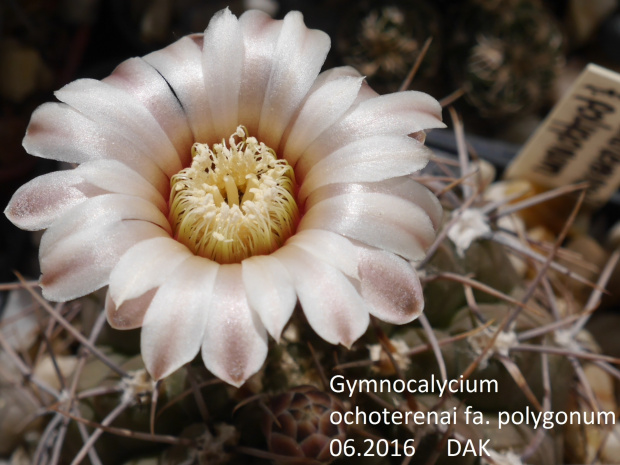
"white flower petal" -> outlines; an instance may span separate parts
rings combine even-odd
[[[87,294],[107,285],[110,273],[123,253],[131,246],[147,239],[164,235],[164,231],[154,224],[144,221],[118,221],[112,223],[81,229],[54,243],[52,247],[44,245],[45,234],[43,238],[40,253],[40,262],[42,273],[40,284],[45,298],[54,301],[67,301]],[[87,203],[86,202],[71,210],[70,214]]]
[[[358,263],[361,287],[360,292],[363,298],[369,306],[369,310],[372,315],[386,322],[396,324],[405,324],[416,318],[422,313],[424,306],[423,291],[417,273],[408,262],[391,253],[380,250],[363,247],[358,247],[359,257]]]
[[[213,293],[213,289],[219,265],[201,257],[192,256],[178,266],[173,274],[158,290],[147,311],[142,325],[141,340],[141,351],[145,366],[153,378],[158,380],[166,377],[186,363],[190,362],[199,353],[208,320],[208,311]]]
[[[45,103],[36,109],[31,118],[23,144],[27,152],[39,157],[74,163],[83,163],[89,161],[103,159],[112,159],[120,161],[138,172],[161,192],[167,192],[169,185],[169,180],[160,168],[140,149],[130,140],[124,139],[117,134],[101,126],[65,104],[59,103]]]
[[[136,196],[148,201],[155,205],[162,213],[167,214],[168,210],[167,200],[151,184],[135,171],[124,164],[116,160],[97,160],[79,165],[73,172],[90,185],[108,192]]]
[[[90,199],[71,209],[51,225],[44,234],[41,241],[41,250],[45,251],[54,246],[57,242],[68,239],[73,234],[91,228],[95,231],[98,226],[102,227],[125,220],[139,220],[151,223],[161,228],[163,232],[170,234],[171,232],[169,224],[166,218],[154,205],[143,199],[137,197],[120,194],[105,194]],[[93,241],[93,248],[97,247],[97,243]]]
[[[127,300],[134,299],[151,289],[159,286],[166,281],[178,265],[194,255],[185,246],[169,237],[160,237],[138,243],[129,249],[120,259],[110,274],[108,293],[117,306],[121,305]]]
[[[435,230],[438,230],[442,220],[443,214],[443,209],[438,199],[431,191],[408,176],[403,176],[384,180],[379,182],[357,183],[348,183],[332,184],[319,188],[310,194],[304,203],[307,210],[323,200],[345,194],[372,193],[381,193],[395,196],[418,205],[424,210],[429,217]]]
[[[340,343],[349,348],[366,330],[369,322],[369,315],[367,306],[352,283],[343,273],[327,263],[320,260],[308,252],[294,245],[288,245],[278,250],[278,258],[286,265],[293,280],[298,297],[309,324],[320,337],[333,344]]]
[[[229,10],[225,9],[217,13],[211,20],[204,34],[204,44],[202,54],[202,68],[206,92],[210,110],[210,116],[213,120],[214,130],[223,137],[233,133],[239,124],[239,97],[244,59],[244,49],[242,31],[237,19]]]
[[[183,166],[187,166],[191,159],[191,147],[194,142],[193,136],[184,110],[179,101],[167,83],[157,70],[140,58],[131,58],[120,64],[111,75],[102,80],[131,94],[136,99],[152,114],[164,131],[174,146]]]
[[[326,84],[332,81],[347,77],[350,78],[365,78],[356,69],[350,66],[341,66],[339,67],[331,68],[320,73],[315,80],[311,88],[308,92],[308,96],[324,86]],[[359,93],[361,89],[357,90],[355,101],[359,98]],[[364,85],[364,81],[362,80],[360,87]],[[373,92],[374,96],[379,95]]]
[[[430,128],[446,127],[441,121],[441,108],[436,100],[424,93],[413,91],[406,91],[366,99],[362,101],[340,120],[318,137],[303,154],[295,168],[303,173],[307,172],[316,162],[339,148],[357,140],[379,135],[407,135]]]
[[[446,127],[441,121],[442,109],[437,100],[425,93],[416,91],[407,91],[383,95],[368,99],[362,102],[340,121],[335,126],[332,130],[346,133],[350,139],[371,135],[388,134],[411,134],[425,129]]]
[[[258,315],[249,308],[243,284],[241,268],[239,264],[220,266],[213,292],[211,303],[208,311],[209,319],[202,347],[202,355],[205,365],[214,375],[239,388],[249,377],[260,369],[267,355],[267,333]]]
[[[415,139],[405,136],[376,136],[356,141],[323,158],[306,173],[295,170],[302,184],[299,193],[299,199],[302,203],[310,193],[316,189],[325,185],[342,182],[373,182],[410,174],[420,170],[425,167],[432,154],[430,150]]]
[[[294,11],[287,14],[283,21],[282,31],[279,35],[273,58],[270,77],[266,90],[259,123],[257,137],[269,147],[278,147],[281,137],[295,112],[316,78],[325,59],[330,46],[330,40],[328,35],[321,31],[307,29],[304,24],[302,14]]]
[[[79,79],[67,85],[55,92],[56,97],[61,101],[71,106],[106,130],[111,131],[124,139],[131,141],[154,162],[170,177],[182,168],[180,160],[175,148],[153,115],[132,95],[123,90],[104,82],[92,79]]]
[[[381,248],[400,255],[410,260],[419,260],[423,258],[426,250],[434,240],[435,230],[429,217],[422,208],[401,198],[380,193],[349,193],[322,200],[309,209],[301,221],[298,230],[309,229],[325,229],[362,242],[374,247]]]
[[[318,136],[342,116],[351,106],[357,97],[363,78],[358,76],[350,76],[350,68],[338,69],[326,75],[321,80],[319,85],[315,84],[302,104],[298,114],[284,138],[285,144],[281,150],[282,156],[293,166],[304,151]]]
[[[258,313],[264,326],[272,337],[278,341],[282,332],[292,313],[297,301],[297,297],[293,287],[291,279],[284,265],[272,255],[264,255],[251,257],[242,261],[242,276],[249,306]]]
[[[243,32],[244,48],[245,52],[243,72],[239,100],[239,107],[240,123],[246,126],[250,134],[257,134],[262,108],[274,61],[274,55],[279,36],[283,25],[282,21],[275,21],[264,12],[256,10],[249,10],[239,17],[239,23]]]
[[[359,280],[358,268],[357,265],[358,255],[350,240],[340,235],[327,230],[313,229],[308,229],[299,231],[288,240],[286,244],[292,244],[309,252],[319,259],[337,268],[348,276]]]
[[[220,141],[222,135],[214,135],[212,120],[206,112],[209,107],[209,103],[204,85],[204,81],[202,69],[202,55],[203,37],[201,33],[182,38],[165,48],[146,55],[143,59],[157,70],[170,86],[181,103],[189,122],[195,141],[209,144]]]

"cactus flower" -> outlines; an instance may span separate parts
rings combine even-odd
[[[261,368],[268,350],[268,335],[278,340],[298,301],[314,331],[327,342],[349,346],[366,331],[370,315],[398,325],[415,319],[423,309],[422,287],[410,262],[421,259],[435,236],[442,212],[436,197],[408,176],[426,165],[431,152],[422,144],[424,129],[442,126],[438,101],[422,93],[412,91],[380,96],[370,89],[358,72],[348,66],[319,72],[331,44],[325,32],[307,29],[298,11],[278,21],[259,11],[248,11],[238,18],[225,9],[214,16],[204,33],[187,36],[159,51],[123,62],[104,80],[80,79],[56,91],[57,102],[43,104],[34,112],[23,145],[32,155],[78,164],[75,169],[50,173],[32,180],[17,191],[4,212],[13,223],[26,230],[46,229],[40,244],[41,286],[46,299],[65,302],[108,286],[105,308],[110,325],[121,330],[141,327],[141,349],[146,368],[155,379],[164,378],[200,353],[208,370],[236,387]]]

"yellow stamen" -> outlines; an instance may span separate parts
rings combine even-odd
[[[223,263],[237,263],[250,256],[270,253],[282,245],[294,232],[299,214],[294,194],[295,190],[294,172],[285,160],[278,160],[274,151],[247,134],[246,128],[240,126],[229,139],[229,148],[224,142],[210,146],[197,143],[192,148],[193,164],[173,176],[171,180],[170,209],[169,219],[177,240],[183,243],[196,254]]]

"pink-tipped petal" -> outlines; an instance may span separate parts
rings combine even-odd
[[[160,286],[173,274],[175,268],[193,255],[185,246],[169,237],[159,237],[135,244],[122,256],[110,274],[109,287],[108,293],[117,306],[128,300],[136,298],[151,289]]]
[[[322,159],[306,173],[296,170],[302,184],[299,194],[299,198],[302,203],[309,194],[318,188],[329,184],[357,182],[374,182],[410,174],[420,170],[425,167],[432,155],[429,149],[416,140],[406,136],[376,136],[354,142],[336,151]]]
[[[143,321],[141,336],[141,352],[146,368],[154,379],[158,380],[166,377],[194,358],[200,350],[209,317],[208,312],[213,294],[213,289],[219,265],[212,261],[200,257],[192,256],[178,266],[172,276],[159,288],[148,309]]]
[[[423,296],[418,276],[409,263],[392,253],[355,243],[333,232],[322,230],[302,230],[287,242],[308,252],[317,260],[331,265],[359,284],[359,292],[371,314],[384,321],[396,324],[404,324],[419,316],[423,309]],[[277,251],[277,255],[286,251]]]
[[[386,322],[396,324],[405,324],[416,318],[422,313],[424,306],[423,293],[419,279],[416,272],[408,262],[391,253],[380,250],[363,247],[358,247],[359,259],[360,292],[363,298],[369,306],[369,310],[372,315]]]
[[[90,293],[108,284],[110,273],[120,257],[128,248],[138,242],[165,234],[163,230],[151,223],[143,221],[121,221],[110,224],[81,229],[54,243],[53,247],[44,246],[45,235],[44,235],[40,252],[40,262],[42,273],[40,284],[45,298],[54,301],[67,301]],[[84,203],[70,212],[80,208]]]
[[[340,271],[297,246],[288,245],[278,250],[277,256],[286,265],[293,280],[298,297],[309,324],[320,337],[333,344],[342,344],[348,348],[366,331],[369,321],[369,314],[367,306],[350,280]]]
[[[251,257],[242,261],[242,277],[249,305],[260,317],[263,324],[269,333],[278,342],[281,334],[291,315],[297,302],[297,298],[288,272],[282,263],[273,256],[265,255]]]
[[[65,301],[84,295],[108,284],[110,272],[127,249],[138,242],[155,237],[168,235],[166,219],[154,205],[137,197],[118,194],[106,194],[89,199],[74,207],[53,223],[42,236],[40,248],[40,259],[42,274],[41,282],[44,296],[50,300]]]
[[[304,153],[295,168],[305,173],[319,160],[339,148],[349,144],[354,141],[378,135],[407,135],[427,129],[445,127],[441,120],[441,108],[436,100],[424,93],[412,91],[407,91],[370,98],[362,101],[340,120],[317,138]]]
[[[209,102],[210,116],[213,120],[214,130],[223,137],[232,134],[239,124],[239,97],[244,59],[244,49],[242,31],[238,20],[227,8],[217,13],[211,20],[204,34],[204,44],[202,54],[202,68],[204,79],[204,84]]]
[[[167,82],[181,103],[186,115],[195,140],[204,143],[221,142],[221,138],[229,135],[214,135],[212,120],[208,111],[209,103],[204,85],[204,79],[202,69],[202,56],[203,34],[195,34],[182,38],[165,48],[147,55],[143,59],[157,70]]]
[[[184,110],[171,88],[157,70],[140,58],[131,58],[121,63],[104,81],[131,94],[152,114],[164,131],[174,146],[183,166],[187,166],[191,159],[191,147],[194,142],[193,136]]]
[[[53,222],[75,206],[92,197],[109,193],[117,193],[138,196],[158,206],[159,210],[167,214],[167,204],[159,192],[143,178],[125,165],[115,160],[99,160],[91,162],[87,162],[72,170],[54,172],[37,177],[19,188],[13,196],[6,209],[5,213],[10,220],[20,228],[28,230],[38,230],[48,228]]]
[[[442,220],[443,214],[443,209],[437,197],[428,189],[410,177],[404,176],[385,180],[379,182],[359,183],[343,183],[327,185],[317,189],[309,195],[305,202],[305,208],[308,210],[318,203],[328,198],[335,197],[346,194],[379,193],[391,195],[416,204],[422,208],[429,217],[435,230],[438,230]]]
[[[125,301],[119,306],[116,305],[111,297],[109,292],[106,294],[105,309],[108,322],[114,329],[125,330],[136,329],[141,327],[147,310],[157,290],[156,288],[150,290],[138,297]]]
[[[29,230],[38,230],[47,228],[59,217],[75,206],[85,201],[88,197],[84,192],[77,187],[82,180],[73,170],[50,173],[36,178],[20,187],[14,194],[5,211],[9,220],[22,229]]]
[[[355,100],[359,91],[363,78],[358,76],[340,76],[332,70],[322,81],[321,86],[314,85],[310,91],[293,123],[284,138],[286,143],[281,151],[283,157],[293,166],[304,151],[318,136],[335,122],[348,110]],[[342,74],[350,70],[345,67]]]
[[[133,141],[125,139],[112,131],[96,123],[65,104],[59,103],[45,103],[36,109],[31,118],[23,144],[28,153],[44,158],[75,163],[82,163],[93,160],[108,159],[118,160],[138,172],[162,193],[167,192],[169,185],[169,180],[163,172],[148,156],[141,148],[135,145]]]
[[[241,386],[249,377],[260,369],[267,355],[267,333],[257,313],[251,310],[248,303],[243,283],[241,265],[237,264],[220,266],[216,279],[210,306],[208,310],[209,318],[202,347],[202,357],[207,368],[215,375],[221,379],[237,387]]]
[[[92,79],[79,79],[67,85],[55,92],[56,97],[61,101],[69,105],[102,127],[115,134],[120,138],[131,141],[167,175],[171,176],[182,168],[179,157],[170,140],[152,114],[136,99],[130,93],[104,82]]]
[[[423,258],[426,250],[434,240],[435,230],[429,217],[421,207],[398,197],[379,193],[357,193],[328,198],[311,207],[302,219],[298,229],[324,229],[335,232],[351,239],[358,240],[371,246],[387,250],[400,255],[410,260],[419,260]]]
[[[278,147],[282,135],[317,76],[330,48],[330,40],[328,35],[321,31],[307,29],[304,24],[302,14],[295,11],[287,14],[284,19],[282,29],[275,48],[269,81],[265,93],[258,129],[258,138],[270,147]]]

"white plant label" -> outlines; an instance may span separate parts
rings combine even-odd
[[[590,63],[578,78],[570,90],[559,102],[527,142],[507,170],[506,177],[526,179],[543,187],[552,188],[583,181],[590,183],[586,199],[591,204],[600,205],[608,201],[620,184],[620,74]]]

